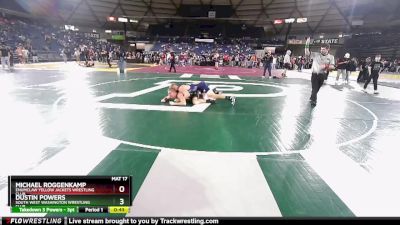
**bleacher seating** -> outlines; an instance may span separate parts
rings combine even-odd
[[[383,58],[390,59],[400,58],[400,34],[395,33],[391,33],[383,34],[376,33],[374,34],[354,35],[349,39],[345,41],[344,49],[354,56],[358,58],[364,58],[373,56],[379,52]]]

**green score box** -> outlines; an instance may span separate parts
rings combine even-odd
[[[11,212],[14,213],[78,213],[79,210],[78,207],[60,206],[34,206],[30,207],[11,207]]]

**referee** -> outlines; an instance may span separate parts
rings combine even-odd
[[[312,89],[311,97],[310,98],[311,106],[316,106],[317,100],[317,94],[321,86],[323,85],[325,77],[327,73],[335,68],[334,63],[334,58],[330,53],[329,55],[330,45],[326,43],[321,44],[320,52],[310,52],[309,47],[310,41],[309,37],[306,42],[305,49],[306,56],[310,56],[313,61],[311,71],[312,69],[312,75],[311,79]]]
[[[175,62],[176,64],[175,60],[175,56],[174,52],[171,52],[170,55],[170,67],[169,72],[171,72],[173,67],[174,70],[174,73],[176,73]]]

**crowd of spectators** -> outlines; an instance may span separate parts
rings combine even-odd
[[[222,66],[232,66],[247,68],[259,68],[263,66],[262,57],[264,56],[255,50],[260,46],[253,40],[238,38],[225,39],[217,38],[212,42],[196,42],[193,38],[177,37],[164,37],[157,40],[149,51],[139,50],[124,50],[118,45],[90,36],[85,33],[68,30],[50,25],[13,17],[0,16],[0,43],[19,64],[39,62],[38,52],[55,52],[65,61],[74,60],[87,66],[93,66],[95,61],[110,64],[111,60],[122,57],[133,62],[152,63],[163,65],[169,63],[171,52],[175,53],[175,59],[177,66],[198,65],[213,65],[217,62]],[[360,48],[370,48],[389,45],[398,46],[400,38],[392,38],[390,43],[382,42],[387,36],[380,34],[365,36],[355,36],[347,41],[343,47],[349,51]],[[305,68],[310,68],[311,63],[306,57],[291,55],[291,69],[300,71]],[[393,59],[386,57],[383,61],[385,72],[400,72],[399,59]],[[273,68],[278,69],[283,68],[283,54],[274,54]],[[357,68],[366,57],[360,56],[353,60]],[[271,40],[271,45],[283,46],[283,42],[279,40]]]

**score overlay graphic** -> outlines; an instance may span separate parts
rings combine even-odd
[[[131,193],[132,180],[131,176],[9,176],[9,196],[8,203],[13,213],[127,213],[132,203],[132,191]]]

